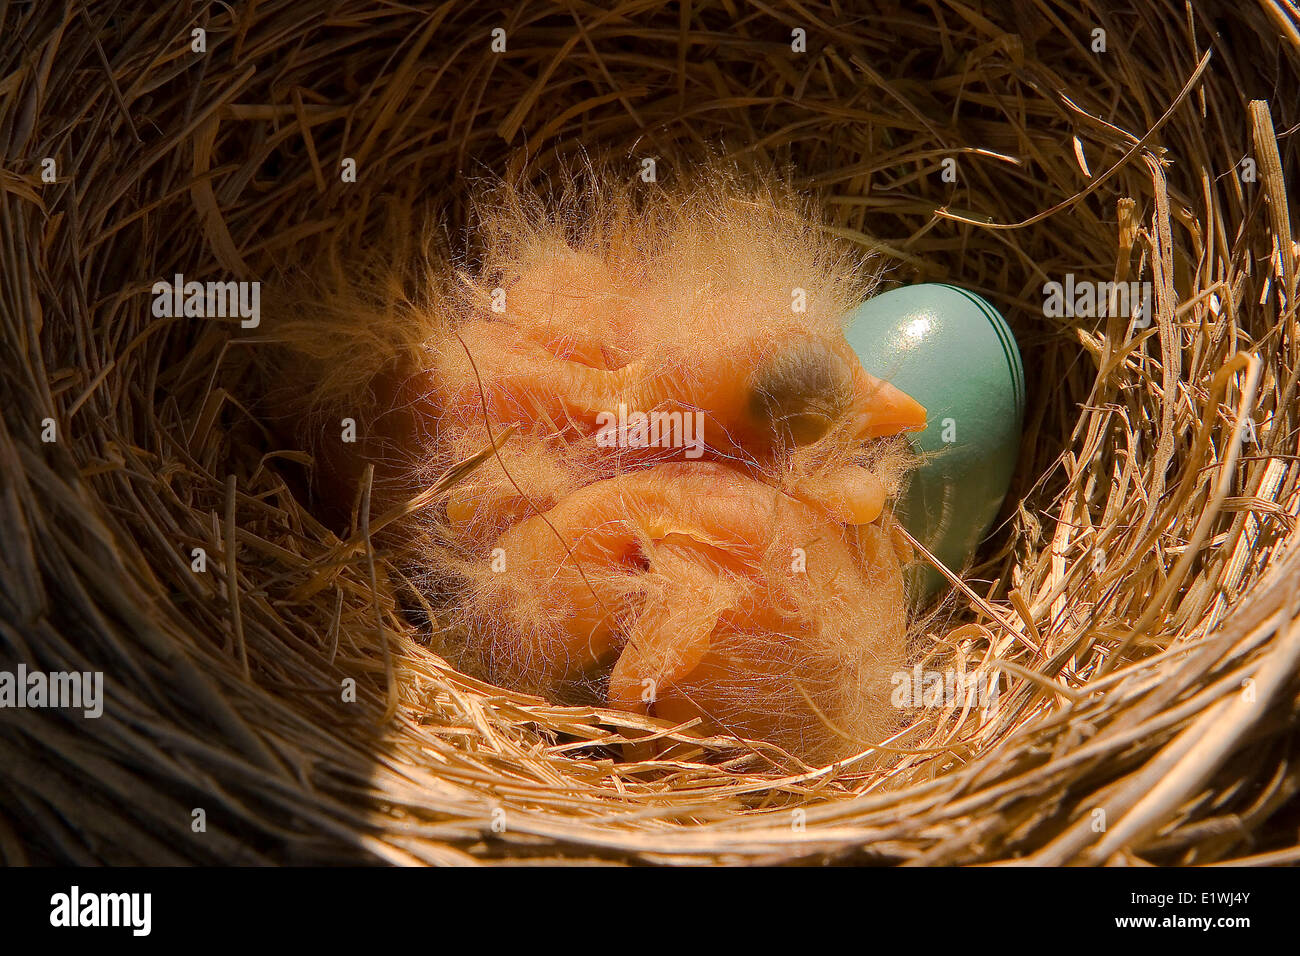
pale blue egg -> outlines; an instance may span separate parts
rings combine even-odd
[[[910,439],[926,460],[911,477],[897,504],[898,515],[909,532],[956,573],[962,571],[992,527],[1009,487],[1021,440],[1025,404],[1024,371],[1015,338],[1001,315],[982,297],[953,285],[929,283],[901,287],[873,297],[849,313],[846,334],[867,372],[891,382],[927,407],[927,428]],[[913,595],[923,602],[942,588],[947,581],[930,567],[911,572]]]

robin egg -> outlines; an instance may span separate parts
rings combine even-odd
[[[954,572],[961,572],[990,530],[1008,490],[1018,454],[1025,407],[1024,373],[1016,340],[1001,315],[982,297],[953,285],[929,283],[896,288],[869,299],[847,314],[846,337],[865,364],[926,407],[929,413],[927,428],[909,439],[923,458],[897,505],[898,515],[911,535]],[[930,566],[918,565],[911,570],[909,584],[915,600],[924,603],[942,588],[946,579]]]

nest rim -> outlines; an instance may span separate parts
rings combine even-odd
[[[328,23],[280,1],[212,16],[210,53],[186,53],[190,29],[165,10],[127,22],[95,3],[71,33],[59,10],[6,12],[25,47],[2,51],[0,133],[7,158],[0,189],[4,297],[0,512],[11,593],[0,602],[6,652],[46,667],[100,668],[114,676],[108,718],[90,738],[61,716],[6,714],[0,843],[6,861],[464,863],[525,858],[689,862],[1284,862],[1300,859],[1269,827],[1300,785],[1286,728],[1300,718],[1295,676],[1300,664],[1296,347],[1295,106],[1247,93],[1300,73],[1300,26],[1269,2],[1175,23],[1151,0],[1135,16],[1173,51],[1155,60],[1122,43],[1124,16],[1097,12],[1132,88],[1088,60],[1089,14],[1053,10],[1074,29],[963,18],[954,4],[880,25],[838,22],[829,6],[744,22],[744,44],[701,11],[694,41],[667,28],[677,11],[624,4],[582,25],[563,59],[554,13],[511,4],[458,13],[368,15],[345,3]],[[755,770],[753,753],[706,741],[716,760],[648,768],[610,756],[621,729],[659,729],[632,716],[550,704],[486,684],[429,653],[399,603],[376,587],[377,567],[401,589],[404,573],[369,542],[371,519],[340,541],[295,496],[280,467],[294,452],[267,446],[242,382],[259,338],[229,322],[196,327],[147,315],[148,283],[173,273],[266,276],[412,226],[415,171],[440,172],[448,223],[466,222],[460,194],[476,163],[507,175],[545,178],[565,153],[597,140],[636,163],[635,143],[685,155],[712,110],[716,133],[753,128],[758,107],[732,102],[762,60],[764,104],[783,132],[747,136],[753,161],[803,167],[830,210],[829,230],[884,258],[895,281],[955,277],[954,261],[969,257],[968,281],[1008,314],[1037,373],[1013,506],[954,596],[922,621],[935,637],[917,663],[965,661],[1009,676],[1008,711],[988,722],[960,707],[925,713],[888,774],[860,774],[854,765]],[[1153,281],[1155,317],[1143,333],[1117,321],[1030,321],[1039,285],[1071,263]],[[870,61],[887,36],[910,38],[935,77],[925,84]],[[945,193],[933,171],[940,146],[968,166],[980,192]],[[799,27],[821,42],[800,88],[788,36]],[[329,698],[344,679],[355,680],[359,713],[340,720]],[[205,844],[187,838],[196,799],[214,807]],[[840,94],[851,76],[877,88],[874,110]],[[76,782],[88,766],[102,769],[92,813]],[[328,78],[319,63],[346,55],[360,80]],[[701,43],[734,72],[717,74],[684,52]],[[351,156],[363,172],[355,184],[330,176],[331,162]],[[641,48],[662,54],[644,90],[624,81],[650,61]],[[1248,151],[1259,173],[1250,185],[1231,175]],[[1066,84],[1053,56],[1100,89]],[[212,562],[200,580],[186,558],[198,546]],[[999,94],[1025,94],[996,127]],[[484,106],[494,75],[515,94]],[[939,106],[970,124],[935,128]],[[1229,815],[1244,822],[1235,837],[1212,828]],[[89,38],[110,50],[108,83]],[[489,45],[499,22],[510,38],[499,56]],[[1244,51],[1270,37],[1273,62]],[[1134,101],[1101,111],[1108,88]],[[294,56],[275,59],[285,35],[300,41]],[[365,26],[379,52],[346,38]],[[64,172],[42,183],[45,156]],[[65,440],[41,441],[45,418]],[[718,83],[714,101],[686,94]],[[586,97],[594,75],[613,89]]]

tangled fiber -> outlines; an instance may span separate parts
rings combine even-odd
[[[325,7],[270,0],[230,5],[9,4],[0,9],[0,665],[105,673],[104,716],[25,708],[0,710],[0,850],[6,862],[462,862],[560,858],[651,862],[1162,863],[1296,861],[1300,596],[1296,209],[1300,15],[1286,0],[1237,3],[879,3],[865,16],[820,1],[788,10],[739,3],[445,4],[427,12],[344,0]],[[1001,681],[996,708],[922,701],[891,745],[823,767],[631,713],[540,698],[478,678],[430,644],[437,612],[383,541],[385,515],[363,490],[337,524],[323,518],[304,480],[314,463],[278,436],[262,379],[272,335],[233,318],[157,317],[149,291],[162,279],[280,281],[381,249],[397,263],[465,249],[474,185],[487,178],[543,187],[585,152],[611,157],[634,183],[649,158],[665,186],[715,150],[737,166],[780,171],[822,211],[825,229],[883,266],[885,283],[946,280],[978,291],[1008,315],[1026,359],[1029,415],[1014,487],[999,527],[944,601],[920,618],[911,664]],[[1068,275],[1153,285],[1153,321],[1044,315],[1042,287]],[[672,743],[671,759],[626,759],[621,745],[650,733]],[[395,303],[421,290],[382,290]]]

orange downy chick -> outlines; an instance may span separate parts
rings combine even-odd
[[[320,488],[328,500],[347,508],[366,463],[376,463],[375,510],[397,504],[513,426],[515,436],[453,489],[442,517],[424,523],[417,538],[432,579],[458,582],[452,612],[499,682],[543,693],[569,681],[597,685],[606,705],[677,721],[698,720],[706,732],[766,738],[807,759],[833,759],[878,740],[891,729],[888,674],[904,662],[906,624],[900,562],[891,544],[887,499],[894,489],[872,451],[878,440],[925,427],[925,409],[899,389],[867,372],[845,339],[838,318],[862,295],[819,231],[746,198],[704,196],[605,218],[591,243],[573,243],[532,223],[505,223],[504,239],[458,301],[429,327],[344,407],[366,406],[355,445],[314,439]],[[670,441],[638,441],[626,417],[668,422]],[[802,311],[792,307],[791,289],[808,290]],[[611,443],[610,418],[621,422]]]
[[[855,516],[857,527],[830,523],[822,509],[801,502],[724,464],[665,464],[588,485],[546,513],[515,524],[497,542],[510,561],[504,573],[481,577],[480,603],[493,620],[506,622],[508,637],[498,646],[498,667],[507,671],[522,659],[549,681],[571,680],[613,662],[606,698],[608,706],[681,720],[700,718],[711,732],[763,737],[806,755],[822,752],[817,742],[827,734],[819,713],[852,736],[863,731],[863,717],[883,712],[889,681],[868,680],[904,666],[904,624],[901,574],[884,531],[869,524],[881,515],[867,507]],[[540,603],[517,615],[519,591],[540,595]],[[859,500],[883,500],[869,487]]]

